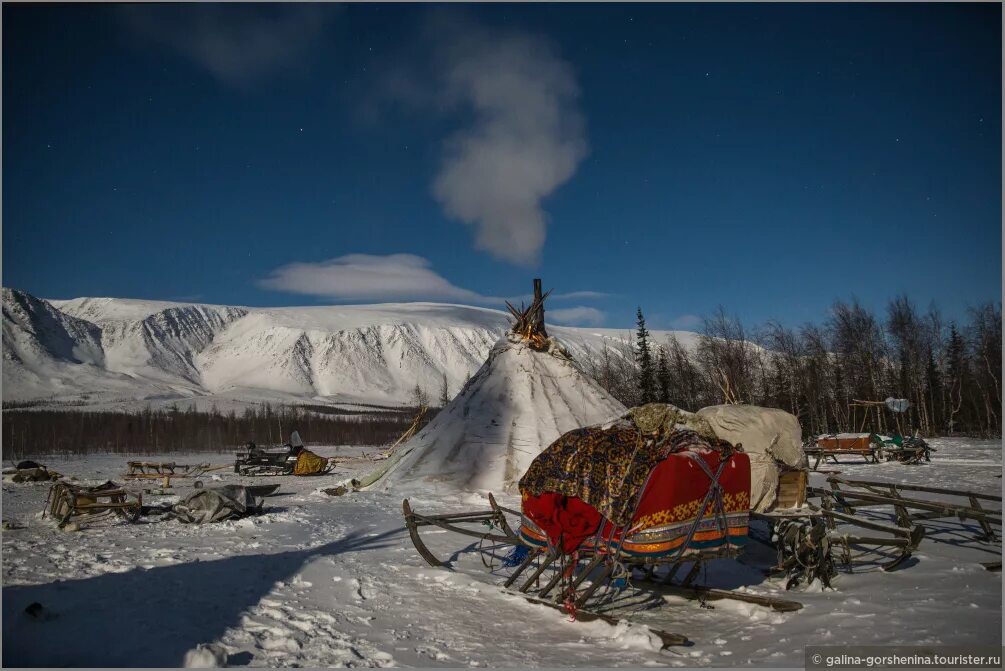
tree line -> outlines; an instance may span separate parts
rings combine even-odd
[[[689,410],[724,403],[745,403],[783,409],[797,416],[806,436],[842,431],[917,432],[922,436],[947,435],[1001,437],[1002,304],[986,303],[970,309],[964,324],[945,320],[934,305],[922,313],[905,295],[891,300],[879,317],[856,300],[835,302],[823,324],[808,323],[794,329],[774,320],[750,330],[721,307],[704,320],[696,342],[689,345],[672,335],[661,342],[651,335],[640,307],[634,342],[616,342],[587,357],[583,367],[606,389],[628,407],[648,402],[667,402]],[[883,406],[858,404],[890,398],[907,399],[910,405],[905,413],[894,413]]]
[[[384,445],[394,441],[409,428],[417,410],[408,408],[397,411],[372,411],[362,416],[346,416],[323,406],[302,407],[265,404],[245,408],[241,413],[232,410],[224,414],[214,408],[207,412],[196,411],[193,407],[183,410],[176,406],[165,410],[146,409],[135,412],[5,409],[3,413],[3,442],[5,457],[9,460],[34,455],[109,453],[162,454],[181,452],[221,452],[242,446],[251,441],[262,446],[285,444],[295,429],[307,445]],[[427,412],[423,422],[428,422],[436,412]]]

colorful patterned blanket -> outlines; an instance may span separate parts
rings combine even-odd
[[[631,424],[620,423],[608,428],[591,427],[566,433],[537,457],[519,483],[523,501],[524,523],[520,531],[527,543],[542,544],[548,541],[568,552],[598,539],[619,544],[628,554],[662,554],[678,550],[685,542],[692,551],[727,543],[740,544],[746,537],[750,487],[749,458],[724,441],[703,438],[691,430],[675,430],[665,437],[643,434]],[[706,497],[716,474],[722,490],[719,497]]]
[[[623,526],[629,522],[639,496],[654,467],[670,454],[690,449],[732,450],[732,446],[724,441],[702,438],[692,430],[675,430],[664,438],[657,434],[644,434],[628,422],[620,422],[609,428],[589,427],[571,431],[560,437],[535,459],[519,482],[519,488],[523,497],[551,492],[577,498],[593,507],[606,518],[618,526]]]

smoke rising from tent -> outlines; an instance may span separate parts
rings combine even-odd
[[[493,36],[470,30],[445,51],[447,97],[475,113],[471,125],[453,134],[446,143],[443,163],[433,185],[434,195],[448,214],[476,228],[476,246],[502,259],[521,264],[537,262],[546,237],[546,217],[541,201],[572,176],[587,152],[584,122],[578,108],[578,89],[571,67],[543,40],[524,34]]]

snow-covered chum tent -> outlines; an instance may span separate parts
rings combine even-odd
[[[571,430],[612,420],[625,413],[625,407],[582,370],[553,338],[545,349],[535,346],[526,338],[510,333],[496,343],[482,366],[453,400],[425,427],[397,450],[391,459],[398,459],[380,482],[385,489],[427,488],[478,491],[515,492],[517,482],[538,454],[561,435]]]

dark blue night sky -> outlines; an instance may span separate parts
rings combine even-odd
[[[1001,298],[1001,6],[990,4],[569,5],[57,6],[3,6],[3,284],[53,299],[97,295],[261,306],[427,299],[501,306],[496,298],[524,293],[536,274],[565,296],[555,303],[570,323],[628,326],[640,304],[655,328],[687,327],[720,304],[750,323],[775,318],[792,325],[823,319],[833,300],[855,297],[879,312],[891,296],[905,291],[923,310],[933,300],[952,318],[974,303]]]

